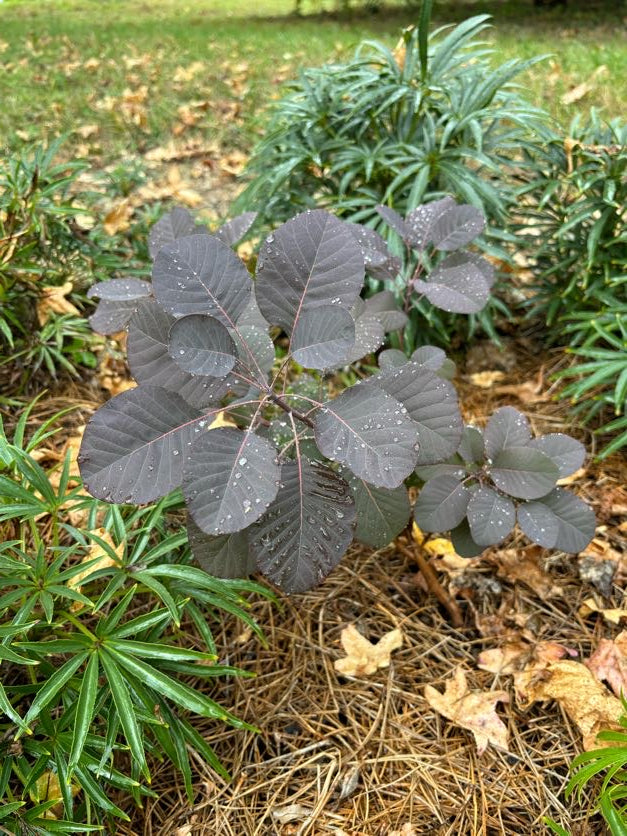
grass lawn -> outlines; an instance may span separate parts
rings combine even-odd
[[[8,0],[0,5],[0,146],[7,150],[64,133],[71,133],[79,154],[109,162],[168,142],[173,136],[202,137],[223,147],[247,150],[260,128],[259,116],[264,106],[298,67],[346,57],[362,38],[375,37],[394,45],[403,26],[415,21],[418,12],[403,5],[386,7],[377,14],[321,15],[322,1],[303,0],[304,17],[292,15],[293,0],[153,0],[149,3],[115,0]],[[563,122],[592,105],[600,106],[608,117],[619,114],[627,98],[627,51],[624,20],[604,7],[534,9],[531,0],[456,2],[436,3],[435,23],[450,23],[476,13],[493,13],[495,26],[490,36],[497,60],[553,53],[553,57],[530,73],[523,81],[531,98],[549,109]],[[563,93],[589,81],[589,90],[569,106],[561,103]]]

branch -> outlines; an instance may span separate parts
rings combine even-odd
[[[421,547],[409,534],[407,547],[397,540],[397,549],[408,558],[417,562],[429,590],[437,599],[450,615],[451,623],[454,627],[459,628],[463,626],[463,617],[461,611],[456,602],[452,599],[444,588],[440,583],[433,569],[427,560]]]
[[[284,410],[285,412],[301,421],[311,428],[314,428],[314,423],[307,415],[293,408],[280,396],[272,392],[273,393],[268,393],[269,399],[271,400]]]

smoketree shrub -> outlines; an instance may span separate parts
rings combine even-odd
[[[94,415],[85,431],[79,461],[85,486],[95,496],[114,503],[148,503],[181,487],[188,509],[191,547],[202,565],[217,576],[239,576],[258,570],[287,592],[302,592],[321,582],[341,558],[354,538],[381,547],[404,529],[412,515],[405,482],[426,478],[414,514],[423,529],[451,529],[462,553],[476,553],[508,536],[516,521],[534,541],[557,548],[580,550],[593,535],[594,516],[584,502],[555,486],[560,476],[580,466],[584,447],[562,434],[532,439],[525,418],[514,410],[496,412],[483,439],[478,430],[465,429],[444,351],[425,345],[408,357],[398,348],[381,352],[377,372],[342,390],[333,372],[379,350],[388,332],[404,328],[407,318],[387,289],[365,301],[361,297],[366,269],[395,277],[395,263],[382,238],[370,229],[342,221],[323,210],[307,210],[278,227],[261,246],[254,280],[226,242],[197,227],[180,209],[157,223],[150,238],[154,261],[151,283],[108,281],[95,288],[103,301],[119,301],[128,322],[127,359],[138,386],[113,398]],[[417,214],[391,221],[408,225],[421,252],[427,245],[449,251],[463,266],[450,281],[443,268],[417,280],[428,285],[432,303],[454,309],[461,299],[478,299],[472,287],[483,275],[474,255],[455,251],[474,238],[480,218],[451,202],[430,203]]]

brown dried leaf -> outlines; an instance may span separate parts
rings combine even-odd
[[[372,644],[353,625],[349,625],[341,632],[341,643],[347,655],[346,657],[335,660],[334,665],[336,672],[348,676],[361,676],[374,673],[379,668],[389,666],[392,651],[402,646],[403,642],[403,635],[399,629],[392,630],[382,636],[376,644]]]
[[[620,698],[621,693],[627,694],[627,632],[623,631],[613,640],[601,639],[595,653],[584,663],[600,681],[606,681],[616,696]]]
[[[194,62],[186,67],[180,66],[174,71],[173,80],[176,83],[186,83],[194,79],[194,77],[204,70],[205,66],[204,62],[198,60]]]
[[[593,613],[599,613],[609,622],[618,625],[622,619],[627,618],[627,610],[616,608],[603,608],[598,605],[593,598],[587,598],[580,607],[579,613],[583,618]]]
[[[495,712],[497,702],[509,702],[509,696],[506,691],[470,692],[465,675],[461,668],[457,668],[452,678],[446,681],[444,694],[428,684],[425,688],[424,694],[427,701],[432,708],[457,725],[472,732],[476,742],[478,754],[482,754],[490,743],[508,751],[507,728]]]
[[[76,316],[80,316],[79,310],[66,298],[73,290],[73,283],[70,281],[58,286],[45,286],[41,287],[41,293],[37,302],[37,315],[39,323],[43,327],[50,317],[51,313],[66,314],[71,314]]]
[[[122,559],[124,548],[123,542],[116,546],[113,542],[111,535],[106,529],[101,527],[96,529],[91,532],[112,548],[118,560],[114,560],[111,556],[98,542],[92,542],[81,562],[86,563],[97,558],[98,562],[86,569],[78,573],[68,581],[68,587],[79,590],[82,583],[88,576],[101,569],[117,565]]]
[[[497,564],[498,577],[514,582],[522,582],[531,588],[538,596],[543,598],[561,595],[563,591],[561,587],[554,585],[552,577],[539,565],[539,560],[544,551],[535,545],[519,549],[509,549],[498,552],[494,559]]]
[[[483,371],[474,373],[469,376],[470,381],[475,385],[481,388],[491,388],[495,383],[505,379],[505,374],[501,371],[496,370],[492,371]]]
[[[540,675],[532,676],[524,685],[523,693],[529,703],[547,700],[556,700],[582,733],[584,750],[589,750],[598,746],[596,739],[598,732],[605,728],[616,727],[622,712],[622,702],[612,695],[608,691],[595,677],[591,670],[584,664],[570,660],[561,660],[549,664]]]
[[[134,209],[129,199],[127,198],[111,208],[105,216],[103,223],[104,230],[111,236],[113,236],[120,232],[127,230],[130,226],[130,219],[133,213]]]

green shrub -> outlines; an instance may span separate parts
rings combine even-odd
[[[502,245],[511,240],[508,230],[509,215],[516,202],[516,185],[523,148],[533,157],[546,130],[546,114],[524,101],[511,81],[539,60],[507,62],[495,69],[489,59],[490,51],[479,39],[488,27],[488,15],[476,16],[454,27],[439,29],[428,37],[429,3],[424,3],[420,25],[406,30],[396,51],[378,42],[368,41],[359,46],[352,61],[305,69],[271,108],[267,133],[254,151],[246,172],[252,179],[236,205],[236,209],[256,209],[268,225],[285,220],[299,210],[316,206],[332,209],[336,214],[378,228],[380,224],[374,209],[381,202],[404,214],[430,199],[449,195],[480,208],[489,220],[483,248],[502,259],[508,257]],[[462,319],[441,317],[433,322],[439,340],[458,328],[465,329]],[[482,320],[484,328],[492,323],[494,310],[489,308]]]
[[[0,555],[0,830],[16,834],[84,832],[112,822],[111,817],[128,818],[113,800],[120,791],[137,801],[154,793],[149,787],[151,761],[167,758],[176,766],[191,803],[193,797],[190,754],[194,752],[224,777],[228,775],[211,748],[188,720],[188,711],[236,728],[249,727],[212,699],[212,679],[245,674],[219,662],[210,624],[224,612],[237,616],[260,636],[260,629],[247,611],[246,594],[252,591],[270,594],[254,583],[218,580],[191,565],[186,535],[177,520],[180,501],[175,495],[140,510],[105,506],[84,495],[79,480],[72,476],[69,454],[57,472],[46,472],[33,456],[52,433],[50,418],[27,443],[25,433],[29,412],[23,412],[10,443],[0,430],[0,525],[5,536]],[[187,684],[191,675],[203,685],[198,690]]]
[[[583,126],[577,119],[571,126],[567,139],[555,136],[549,144],[542,163],[523,192],[529,202],[524,214],[523,230],[532,228],[527,240],[536,270],[529,302],[529,316],[543,322],[547,342],[570,346],[578,361],[559,376],[573,380],[562,392],[563,396],[571,398],[586,421],[602,412],[604,406],[611,406],[617,418],[601,428],[601,432],[625,431],[606,448],[606,454],[627,443],[627,424],[624,417],[627,392],[627,344],[625,287],[627,267],[627,125],[617,120],[604,124],[593,111],[590,121]]]

